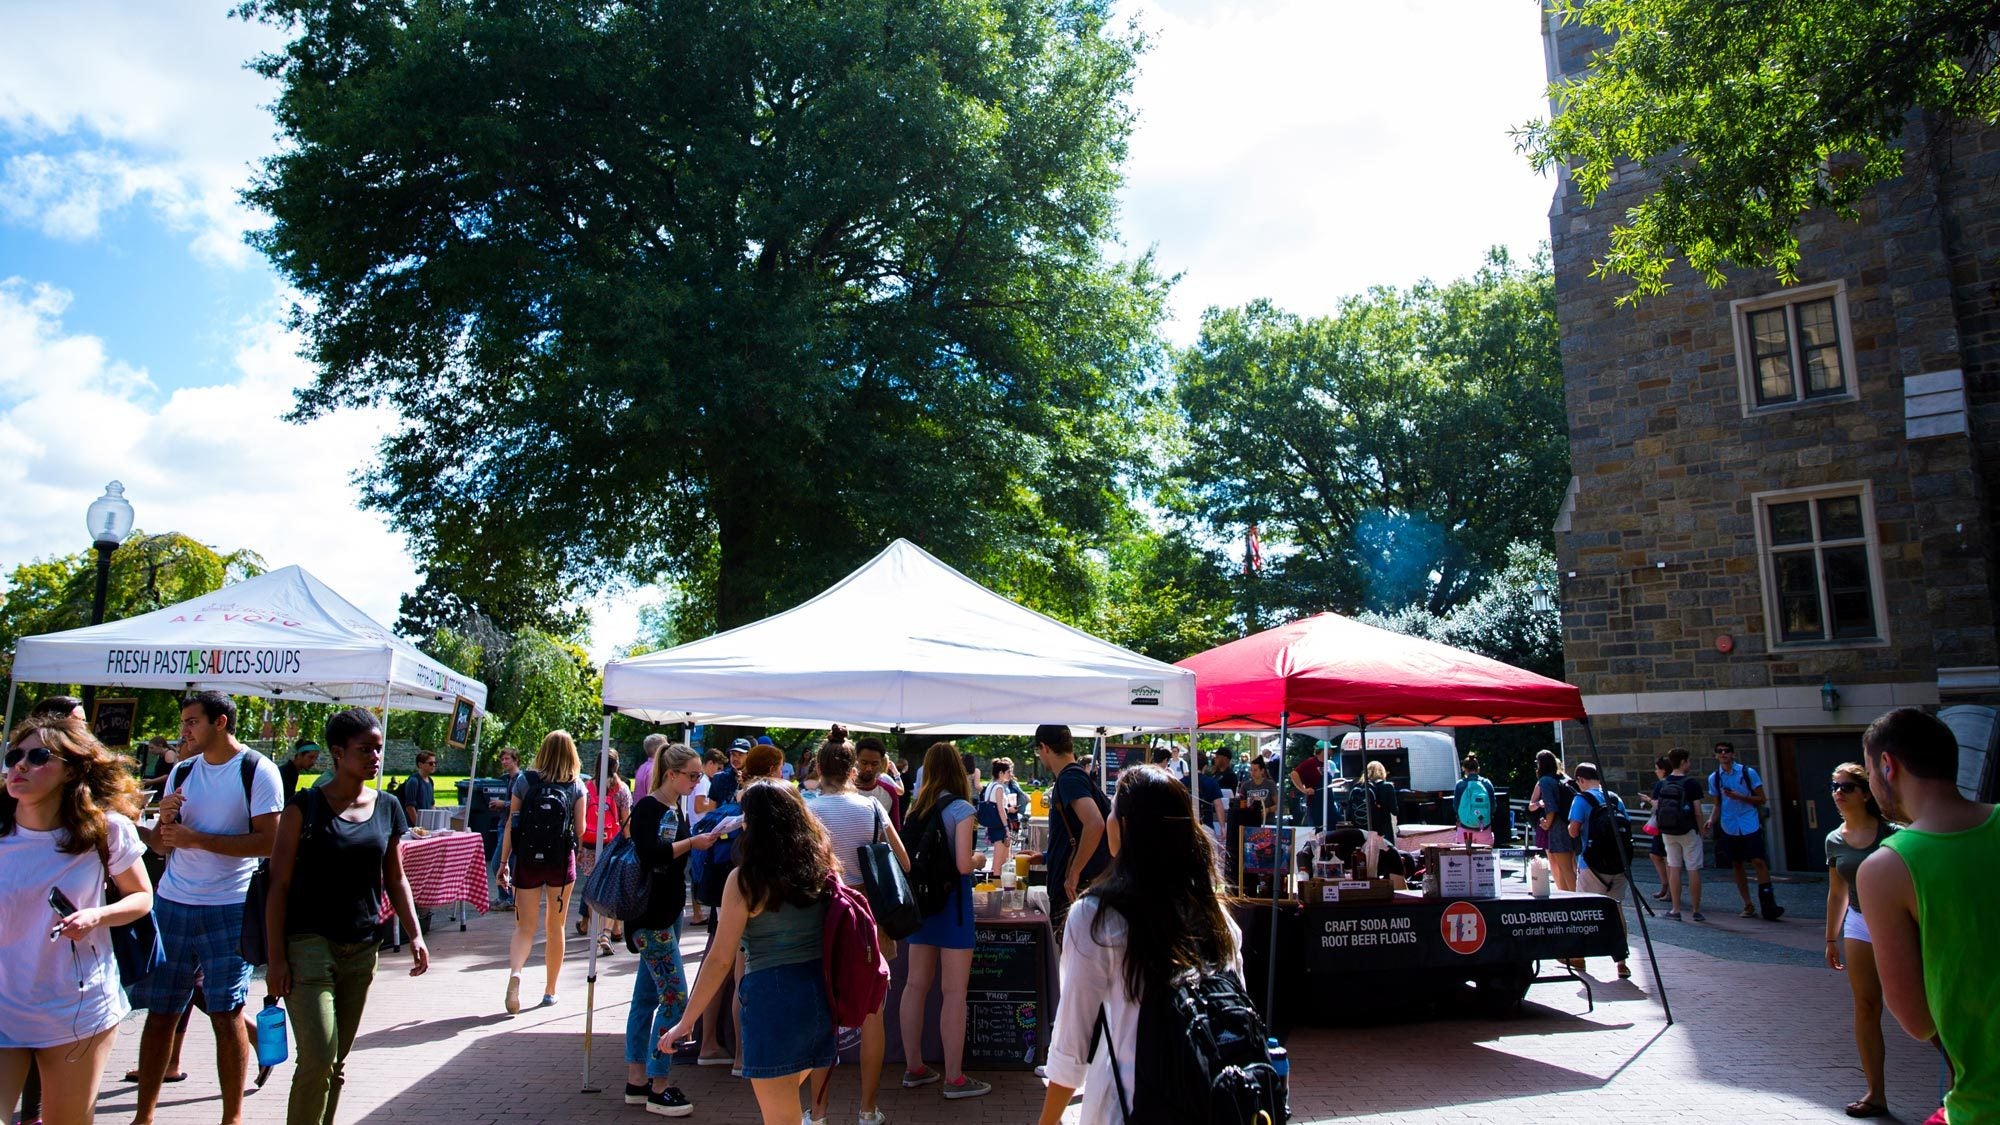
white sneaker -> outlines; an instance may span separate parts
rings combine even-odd
[[[884,1114],[879,1108],[871,1113],[861,1113],[858,1117],[858,1125],[883,1125],[886,1119]]]

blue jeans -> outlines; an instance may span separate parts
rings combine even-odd
[[[648,1079],[669,1077],[673,1055],[658,1048],[658,1040],[685,1012],[689,994],[680,948],[680,924],[671,928],[656,930],[633,927],[630,932],[641,959],[641,971],[636,973],[625,1033],[625,1061],[629,1064],[644,1064]]]

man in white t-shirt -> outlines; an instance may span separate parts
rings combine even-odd
[[[251,1055],[243,1013],[251,970],[239,954],[244,903],[256,864],[271,853],[283,804],[283,779],[276,765],[233,739],[237,713],[232,699],[218,692],[203,692],[186,700],[181,711],[182,759],[169,774],[151,844],[169,858],[155,898],[155,919],[168,960],[131,990],[133,1005],[147,1009],[139,1056],[140,1079],[134,1125],[149,1125],[156,1108],[178,1018],[191,1001],[198,972],[216,1039],[223,1122],[242,1121],[243,1078]]]

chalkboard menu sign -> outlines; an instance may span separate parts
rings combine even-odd
[[[1042,1026],[1049,1015],[1045,977],[1047,928],[978,925],[968,993],[965,1063],[967,1069],[1028,1069],[1045,1061]]]

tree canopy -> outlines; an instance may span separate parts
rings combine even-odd
[[[1122,509],[1117,481],[1134,460],[1133,401],[1159,350],[1155,331],[1166,287],[1147,262],[1109,259],[1137,38],[1110,25],[1105,0],[846,0],[813,5],[541,0],[510,4],[250,0],[240,11],[288,30],[292,41],[255,65],[281,87],[275,110],[284,143],[245,196],[273,222],[254,240],[304,297],[294,315],[318,374],[297,400],[299,419],[362,404],[389,404],[404,418],[367,479],[367,502],[388,512],[432,570],[404,618],[421,633],[472,611],[561,633],[536,607],[573,606],[581,589],[620,580],[680,584],[689,616],[728,628],[802,600],[901,534],[960,564],[1025,557],[1048,578],[1082,574],[1082,550]]]
[[[1680,257],[1712,286],[1723,283],[1726,267],[1773,267],[1783,281],[1795,281],[1800,249],[1793,228],[1808,211],[1825,207],[1853,219],[1856,202],[1876,184],[1901,174],[1913,122],[1927,115],[1936,123],[2000,121],[2000,78],[1993,73],[2000,4],[1977,0],[1552,0],[1556,17],[1612,37],[1584,72],[1559,79],[1548,89],[1554,114],[1519,131],[1521,147],[1539,169],[1566,169],[1586,206],[1610,189],[1626,162],[1635,162],[1653,184],[1611,229],[1609,253],[1595,265],[1597,275],[1630,279],[1629,300],[1664,292],[1669,267]]]
[[[1175,475],[1180,503],[1212,532],[1239,539],[1245,526],[1259,523],[1270,561],[1256,598],[1266,607],[1302,611],[1389,610],[1413,604],[1440,615],[1472,595],[1517,540],[1545,541],[1570,473],[1551,274],[1544,258],[1524,267],[1496,250],[1475,276],[1440,285],[1424,281],[1404,291],[1382,286],[1344,301],[1330,318],[1303,318],[1263,302],[1206,313],[1198,342],[1178,356],[1176,390],[1188,427]]]

